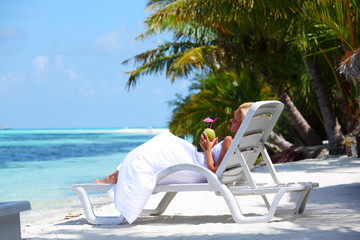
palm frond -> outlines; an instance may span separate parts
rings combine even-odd
[[[358,6],[355,1],[347,0],[342,1],[336,0],[324,0],[320,1],[305,1],[304,6],[304,15],[316,26],[329,30],[331,34],[336,36],[339,40],[345,44],[351,49],[357,46],[355,38],[356,33],[353,25],[359,22],[359,14],[356,15],[360,10]],[[350,1],[353,7],[354,8],[350,9]],[[319,35],[318,38],[323,39],[321,35]]]
[[[194,69],[201,69],[206,65],[210,58],[209,56],[213,50],[217,48],[217,46],[207,46],[195,47],[196,45],[189,43],[169,43],[162,45],[156,49],[150,50],[144,53],[139,54],[133,58],[135,62],[141,64],[136,69],[125,73],[130,74],[127,84],[128,89],[135,86],[140,76],[165,72],[168,77],[173,81],[178,77],[186,76]],[[131,60],[129,59],[122,63],[126,64]]]
[[[216,50],[219,46],[201,46],[196,48],[190,49],[186,51],[178,58],[176,60],[170,68],[168,72],[168,74],[172,76],[170,79],[175,80],[176,76],[182,76],[187,75],[190,69],[199,69],[197,70],[203,69],[206,64],[209,64],[209,57],[212,51]]]
[[[191,135],[196,145],[199,141],[200,135],[206,126],[202,120],[208,117],[214,118],[219,116],[219,120],[214,123],[213,127],[220,139],[225,136],[230,134],[230,120],[233,116],[235,111],[241,103],[249,101],[256,101],[261,99],[260,95],[266,88],[266,84],[254,74],[249,72],[244,73],[240,76],[233,72],[225,72],[218,75],[199,75],[194,79],[191,87],[193,92],[184,98],[178,96],[177,100],[170,103],[176,107],[173,112],[172,119],[169,124],[171,132],[181,136]],[[240,90],[246,88],[246,94]]]

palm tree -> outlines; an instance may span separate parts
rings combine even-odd
[[[157,10],[147,21],[148,29],[140,38],[148,37],[159,31],[175,31],[175,42],[165,44],[154,50],[137,55],[134,59],[141,66],[135,70],[130,72],[128,86],[133,86],[139,76],[165,70],[167,75],[173,81],[178,77],[187,76],[189,72],[195,69],[210,69],[214,71],[235,69],[239,71],[249,68],[256,72],[268,56],[266,51],[275,52],[286,49],[284,38],[286,32],[282,22],[274,21],[287,13],[282,1],[274,1],[270,5],[266,5],[261,1],[246,1],[243,6],[234,1],[150,1],[150,6]],[[277,79],[268,69],[260,72],[266,78],[280,97],[287,96],[284,103],[290,106],[286,110],[294,127],[303,126],[307,131],[298,128],[298,133],[303,136],[303,140],[307,145],[320,144],[320,139],[302,116],[292,102],[290,96],[286,93],[282,93],[283,85],[282,78]],[[280,59],[275,53],[271,59]],[[267,27],[259,31],[259,25]],[[279,69],[279,65],[272,65]],[[282,37],[279,41],[279,33]],[[281,55],[280,60],[285,58]],[[269,14],[264,14],[265,10]]]
[[[308,73],[313,84],[318,100],[321,112],[325,123],[325,127],[327,135],[328,141],[328,149],[331,154],[335,154],[343,151],[344,147],[344,139],[341,127],[336,116],[331,104],[330,97],[327,89],[322,78],[318,68],[311,57],[306,57],[308,58],[304,58],[304,63],[306,67]]]
[[[343,149],[343,136],[341,127],[333,109],[335,105],[332,103],[337,103],[339,108],[342,109],[341,114],[344,124],[350,131],[354,126],[355,121],[360,111],[355,109],[356,103],[356,91],[354,86],[351,82],[343,81],[341,76],[336,71],[336,67],[339,63],[341,57],[346,50],[351,50],[358,46],[360,41],[358,37],[360,33],[360,29],[358,23],[360,19],[360,10],[358,1],[352,0],[324,0],[320,1],[310,0],[304,2],[304,6],[299,15],[300,19],[297,26],[298,30],[294,43],[299,46],[304,55],[303,60],[317,95],[319,104],[326,127],[326,131],[329,142],[329,151],[334,152]],[[332,72],[332,77],[327,74],[327,79],[335,79],[334,84],[329,84],[324,81],[325,72]],[[331,90],[334,94],[337,98],[331,97]],[[326,61],[326,65],[321,63]]]
[[[208,117],[215,119],[216,117],[220,118],[213,124],[213,128],[220,138],[231,134],[230,129],[230,120],[241,103],[246,102],[253,102],[265,99],[274,99],[275,96],[265,81],[250,71],[244,71],[239,75],[235,72],[224,72],[218,75],[197,74],[190,88],[190,94],[185,97],[177,96],[177,99],[170,104],[175,106],[171,120],[169,123],[170,131],[177,135],[182,136],[191,135],[195,145],[199,142],[200,136],[206,125],[202,120]],[[238,86],[242,86],[240,92]]]

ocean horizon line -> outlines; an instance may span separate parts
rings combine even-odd
[[[68,132],[75,133],[146,133],[155,134],[166,131],[169,131],[169,128],[165,127],[124,127],[120,128],[14,128],[1,130],[0,133],[30,133],[28,132],[35,133],[70,133]]]
[[[125,126],[123,127],[16,127],[8,127],[5,129],[0,129],[3,130],[35,130],[42,129],[40,130],[53,129],[70,129],[68,130],[75,129],[73,130],[78,129],[168,129],[168,127],[166,126],[155,126],[157,127],[149,126],[141,126],[129,127]]]

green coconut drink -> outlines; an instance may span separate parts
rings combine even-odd
[[[211,123],[210,127],[205,129],[204,131],[208,137],[210,141],[213,141],[216,137],[215,131],[212,129],[212,125],[214,121],[218,119],[218,117],[213,120],[212,119],[208,117],[209,118],[204,119],[203,121],[208,123],[212,122]]]

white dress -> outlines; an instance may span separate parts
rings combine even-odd
[[[169,132],[165,132],[156,136],[150,140],[131,151],[124,160],[118,167],[119,172],[117,184],[112,188],[112,193],[116,208],[125,218],[130,224],[138,217],[144,207],[156,184],[156,175],[162,170],[174,165],[187,163],[208,167],[203,152],[198,152],[196,147],[187,141],[175,136]],[[206,178],[197,173],[188,171],[181,171],[170,175],[159,182],[159,184],[178,183],[193,183],[206,182]],[[218,158],[221,150],[221,142],[213,148],[213,156],[215,163]]]

